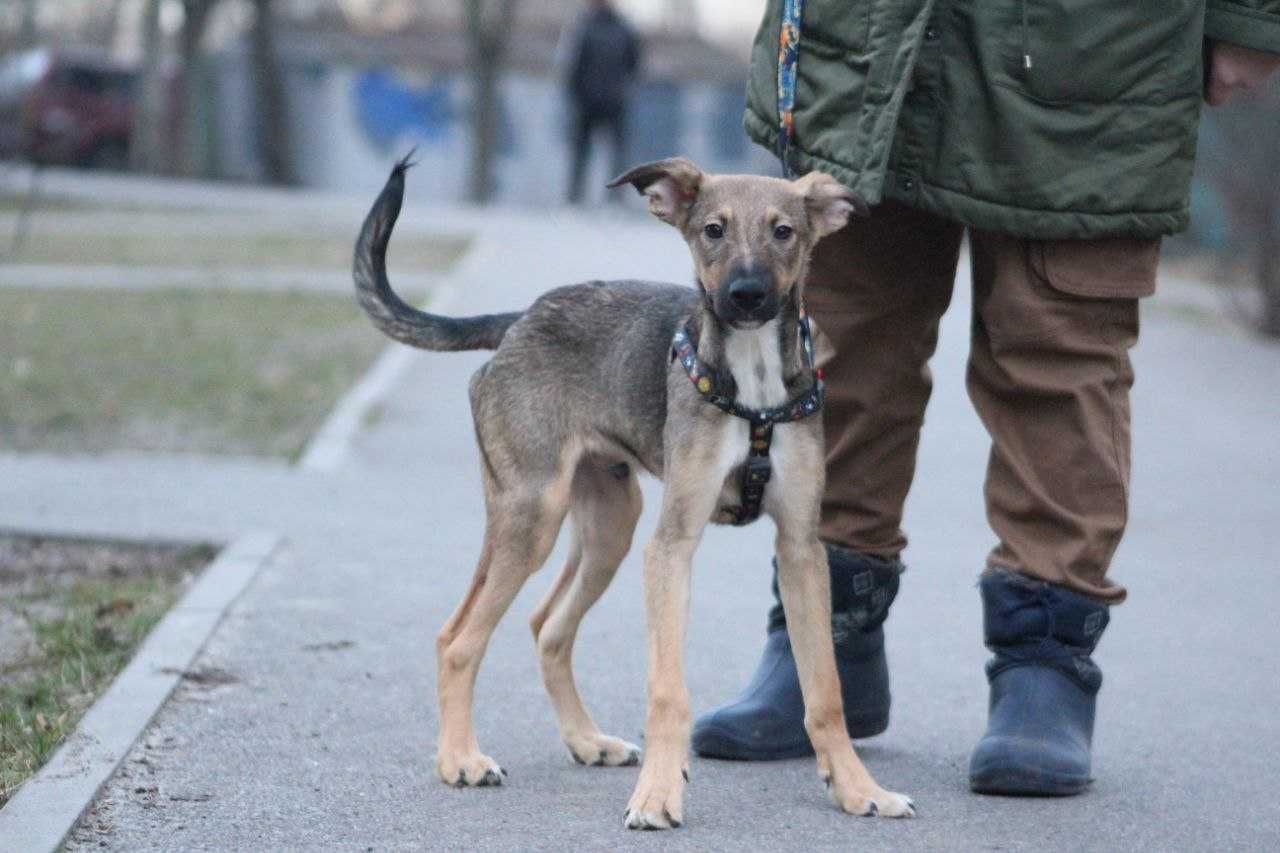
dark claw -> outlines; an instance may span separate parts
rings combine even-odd
[[[673,818],[668,810],[664,809],[664,816],[672,828],[678,828],[682,826],[682,822]]]
[[[503,777],[508,777],[509,775],[508,771],[505,768],[499,767],[499,771]]]
[[[605,766],[607,759],[607,752],[604,750],[600,750],[597,759],[592,764],[592,766]]]
[[[454,787],[459,788],[467,787],[467,782],[465,769],[459,771],[459,775],[457,780],[454,784]]]
[[[682,775],[686,783],[690,783],[690,777],[689,772],[687,768],[682,768]]]
[[[575,752],[573,750],[569,750],[574,761],[579,765],[585,766],[586,762]]]
[[[878,806],[874,801],[870,801],[868,810],[865,816],[872,817],[878,816]]]
[[[829,790],[831,785],[831,776],[821,777],[825,788]]]
[[[633,750],[628,753],[626,760],[620,766],[634,766],[639,764],[640,760],[640,754],[639,750]]]
[[[481,787],[494,786],[500,786],[502,782],[501,774],[493,769],[488,769],[477,785]]]

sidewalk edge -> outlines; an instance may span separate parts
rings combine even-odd
[[[281,544],[281,536],[255,531],[238,537],[222,550],[187,593],[152,630],[130,662],[84,716],[74,732],[36,775],[27,780],[0,812],[0,853],[34,853],[57,850],[173,691],[226,614]]]
[[[393,342],[384,350],[371,367],[339,400],[319,428],[308,441],[297,463],[299,469],[312,471],[331,472],[340,468],[345,462],[357,435],[361,431],[366,414],[382,402],[413,360],[422,351]],[[427,301],[426,309],[436,313],[448,312],[459,295],[461,283],[476,275],[476,270],[489,254],[490,242],[478,235],[473,240],[467,253],[454,270],[442,277],[441,285],[434,287]]]

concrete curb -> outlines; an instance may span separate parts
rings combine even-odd
[[[298,467],[303,470],[327,472],[337,470],[345,462],[356,434],[360,431],[365,415],[384,398],[420,351],[400,344],[393,344],[386,349],[364,375],[337,403],[317,432],[312,436],[298,462]],[[475,275],[480,263],[487,257],[490,244],[478,236],[473,241],[470,249],[455,270],[428,300],[427,309],[440,314],[450,310],[460,291],[460,283]]]
[[[157,266],[149,267],[132,267],[104,264],[2,264],[0,268],[0,288],[82,289],[86,288],[111,291],[139,291],[196,288],[224,289],[246,292],[296,291],[348,296],[352,288],[350,271],[299,268],[257,269],[231,266],[195,268]],[[419,273],[399,276],[396,284],[403,292],[426,292],[443,276]]]
[[[84,716],[77,728],[39,772],[27,781],[0,811],[0,853],[36,853],[56,850],[180,681],[226,613],[278,547],[280,538],[270,533],[252,533],[239,537],[219,554],[184,597],[152,631],[128,665]]]
[[[366,414],[378,404],[420,352],[402,344],[392,344],[381,353],[372,366],[339,400],[317,432],[311,438],[298,462],[298,467],[303,470],[329,472],[338,469],[346,459],[353,439],[360,430]]]

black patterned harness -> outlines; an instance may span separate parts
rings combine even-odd
[[[813,373],[813,382],[806,391],[779,406],[763,409],[753,409],[742,405],[734,399],[714,393],[711,372],[699,359],[687,326],[681,326],[674,335],[672,345],[673,357],[681,363],[698,393],[705,400],[728,414],[744,419],[750,424],[749,449],[742,482],[741,506],[733,508],[732,525],[747,525],[760,517],[765,487],[771,477],[770,448],[775,424],[799,420],[819,412],[823,404],[824,383],[822,370],[815,366],[812,335],[807,315],[801,307],[799,314],[799,334],[804,364]]]

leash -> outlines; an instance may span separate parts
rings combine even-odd
[[[750,425],[749,448],[742,481],[741,506],[733,508],[732,524],[739,526],[755,521],[761,514],[765,486],[771,478],[772,468],[769,454],[775,424],[799,420],[820,411],[823,404],[824,384],[823,371],[815,365],[814,348],[809,320],[801,306],[798,323],[803,362],[815,378],[808,390],[779,406],[763,409],[753,409],[742,405],[734,399],[714,393],[710,370],[699,360],[687,325],[682,325],[675,333],[672,344],[673,357],[680,362],[699,395],[705,400],[730,415],[747,420]]]
[[[793,115],[796,87],[796,73],[804,5],[804,0],[784,0],[781,25],[778,64],[778,103],[779,125],[776,153],[781,162],[783,177],[792,178],[792,168],[789,159],[789,147],[794,134]]]

